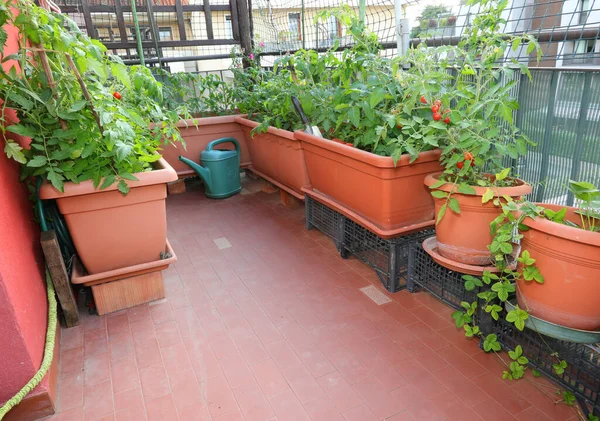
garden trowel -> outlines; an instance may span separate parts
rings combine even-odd
[[[302,121],[305,126],[304,132],[318,137],[323,137],[318,127],[316,126],[311,126],[310,122],[309,122],[308,118],[304,112],[301,104],[297,97],[293,96],[291,98],[293,104],[296,111],[299,115]]]

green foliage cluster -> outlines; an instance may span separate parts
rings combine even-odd
[[[27,149],[8,137],[4,153],[22,164],[22,177],[27,178],[39,176],[50,181],[55,188],[62,192],[65,181],[78,182],[92,179],[96,187],[105,188],[116,182],[121,193],[128,193],[127,180],[135,180],[135,173],[152,170],[152,163],[160,158],[159,152],[164,144],[181,140],[176,124],[179,119],[177,112],[163,108],[162,88],[147,68],[137,66],[127,67],[117,57],[106,54],[106,49],[100,42],[88,38],[68,17],[50,12],[26,0],[7,0],[0,7],[0,24],[11,23],[19,30],[18,51],[10,56],[2,57],[3,61],[13,63],[8,71],[0,70],[0,95],[3,100],[0,129],[5,134],[15,134],[32,138]],[[0,38],[2,49],[6,46],[6,33],[2,30]],[[47,57],[48,70],[52,75],[53,83],[44,69],[44,56]],[[18,122],[11,119],[7,109],[15,109]],[[89,95],[87,99],[82,84]]]
[[[188,73],[184,72],[172,73],[160,69],[155,72],[155,77],[162,83],[164,100],[163,105],[166,109],[175,110],[183,117],[188,117],[188,113],[194,117],[201,117],[225,115],[230,115],[234,113],[236,108],[233,84],[225,82],[216,74],[209,73],[204,76],[196,73]]]

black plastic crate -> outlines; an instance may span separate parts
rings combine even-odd
[[[424,289],[442,301],[446,303],[455,309],[461,309],[461,301],[472,302],[477,301],[477,295],[478,291],[467,291],[464,286],[465,281],[462,278],[463,274],[448,269],[436,263],[425,251],[422,246],[422,242],[411,245],[409,252],[407,283],[407,288],[409,292],[415,292],[420,288]]]
[[[514,350],[518,344],[523,348],[523,355],[527,357],[531,366],[557,383],[561,387],[573,393],[582,407],[598,415],[600,411],[600,346],[581,344],[555,339],[526,328],[521,332],[511,323],[505,320],[505,312],[501,314],[498,321],[494,321],[490,315],[479,309],[476,314],[480,328],[484,334],[495,333],[504,350]],[[421,244],[412,244],[409,250],[409,265],[407,283],[408,291],[415,292],[422,288],[455,309],[460,309],[461,301],[472,302],[476,300],[479,290],[469,292],[464,289],[463,274],[452,271],[436,263],[424,250]],[[558,363],[560,358],[568,363],[562,374],[556,374],[552,365]],[[552,355],[556,352],[558,356]]]
[[[434,230],[430,229],[389,239],[384,239],[351,220],[345,218],[344,225],[342,257],[349,252],[363,262],[373,268],[385,287],[390,292],[396,292],[406,287],[406,275],[408,271],[409,249],[411,244],[421,243],[426,238],[434,234]]]
[[[408,268],[409,246],[414,243],[420,243],[435,232],[431,229],[390,239],[384,239],[332,209],[306,195],[305,200],[306,224],[307,229],[316,228],[333,239],[343,258],[347,258],[350,253],[364,263],[373,268],[387,290],[391,292],[397,292],[406,286],[406,275]]]
[[[305,196],[306,228],[309,230],[314,227],[320,231],[333,239],[339,252],[341,248],[341,244],[343,237],[343,229],[344,217],[340,214],[306,195]]]
[[[585,401],[588,410],[596,414],[600,414],[600,348],[596,345],[580,344],[552,338],[527,328],[520,332],[512,323],[506,321],[502,315],[498,321],[492,321],[492,332],[496,334],[500,343],[505,350],[514,350],[517,345],[521,345],[524,354],[529,360],[529,365],[553,380],[563,388],[573,393],[582,405]],[[560,360],[566,361],[567,366],[562,374],[557,374],[552,366]]]

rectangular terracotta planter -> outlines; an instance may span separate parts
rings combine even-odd
[[[162,157],[155,165],[154,171],[133,174],[139,181],[127,181],[131,191],[125,196],[117,190],[116,184],[102,190],[96,190],[91,179],[77,184],[69,182],[64,184],[64,192],[60,192],[47,182],[43,184],[40,190],[41,199],[56,199],[58,207],[65,219],[79,258],[89,274],[100,273],[158,260],[166,245],[166,183],[177,180],[177,173]]]
[[[165,147],[162,152],[163,157],[175,170],[180,178],[197,175],[189,166],[178,160],[178,156],[183,156],[196,162],[200,162],[200,153],[205,150],[208,143],[219,138],[232,137],[236,139],[240,146],[241,157],[240,165],[243,169],[250,165],[251,161],[244,133],[240,125],[235,122],[236,115],[225,116],[207,117],[185,120],[180,121],[177,125],[185,142],[186,146],[179,144],[171,144]],[[218,149],[233,149],[232,144],[222,144]]]
[[[270,127],[267,132],[252,135],[251,131],[260,124],[240,116],[235,119],[241,126],[244,133],[252,161],[251,170],[257,174],[298,198],[303,199],[302,187],[309,184],[304,155],[301,144],[295,137],[293,132]]]
[[[313,190],[330,199],[341,207],[360,216],[376,226],[379,232],[384,236],[389,232],[413,225],[426,223],[434,220],[434,203],[428,188],[423,183],[426,175],[441,170],[439,149],[421,153],[416,161],[409,163],[409,156],[403,155],[395,166],[391,157],[380,156],[332,141],[296,131],[294,136],[302,142],[309,179]]]

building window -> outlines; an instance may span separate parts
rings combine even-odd
[[[575,41],[574,55],[575,54],[590,54],[595,52],[595,47],[596,41],[594,40],[577,40],[579,41]]]
[[[232,20],[231,15],[225,15],[225,31],[226,39],[233,39]]]
[[[158,28],[159,32],[159,40],[162,41],[171,41],[173,40],[172,31],[171,27],[160,27]]]
[[[333,40],[341,37],[342,33],[342,29],[341,24],[338,19],[334,16],[330,16],[327,21],[328,39]]]
[[[148,41],[152,40],[151,31],[149,27],[144,26],[140,26],[139,28],[142,41]],[[129,35],[129,40],[132,41],[136,41],[136,35],[135,28],[133,27],[129,27],[130,34]]]
[[[587,20],[590,10],[590,0],[580,0],[579,3],[580,7],[579,14],[579,24],[583,25],[586,24]]]
[[[301,13],[289,13],[288,16],[289,26],[289,30],[291,39],[300,40],[302,39],[301,30]]]

